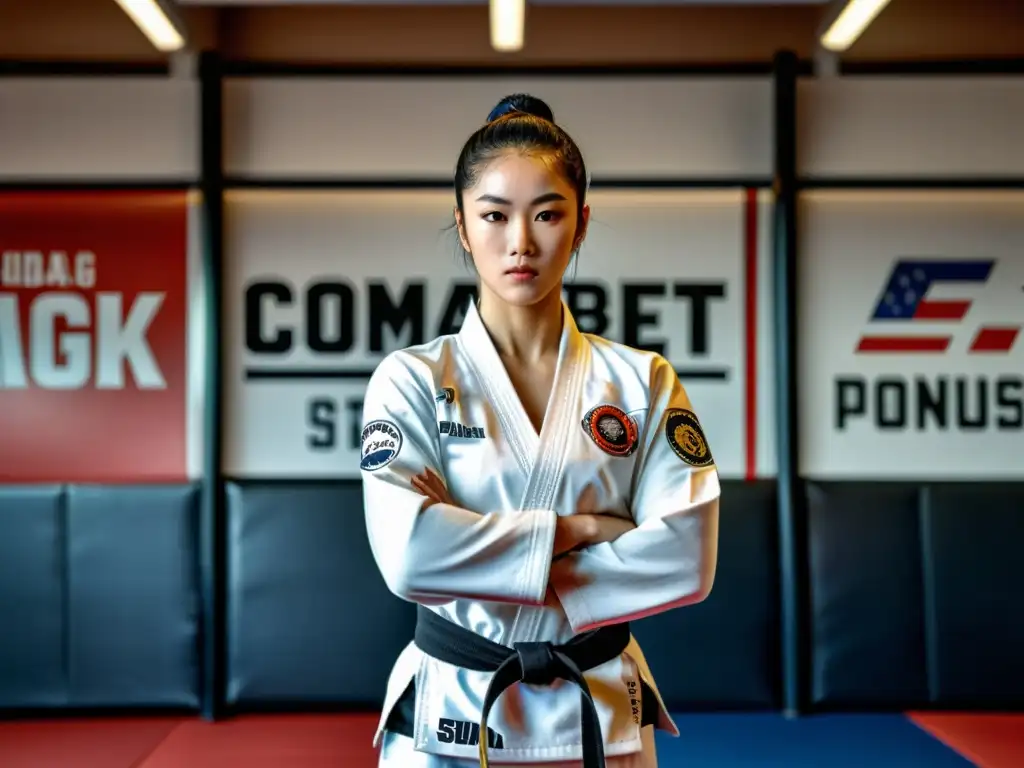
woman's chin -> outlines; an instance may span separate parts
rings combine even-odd
[[[550,295],[552,289],[541,285],[537,279],[526,282],[519,282],[513,285],[503,285],[500,291],[496,291],[499,298],[506,304],[517,307],[528,307],[538,304]]]

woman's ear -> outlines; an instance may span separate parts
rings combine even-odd
[[[577,232],[573,247],[574,252],[579,250],[586,236],[589,224],[591,211],[589,205],[584,205],[580,222],[577,227]]]
[[[467,236],[465,231],[464,220],[462,215],[456,206],[454,214],[459,239],[462,247],[467,253],[471,253]]]

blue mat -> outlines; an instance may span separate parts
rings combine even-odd
[[[657,746],[660,768],[735,768],[750,766],[780,768],[952,768],[970,768],[971,763],[930,736],[901,715],[821,715],[790,719],[777,714],[687,714],[674,717],[682,734],[679,738],[673,738],[662,732],[658,733]]]

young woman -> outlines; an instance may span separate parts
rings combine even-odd
[[[365,400],[361,461],[369,542],[382,575],[393,594],[419,605],[415,640],[401,654],[393,670],[375,743],[382,743],[380,765],[395,768],[463,768],[480,764],[645,768],[656,766],[653,731],[656,726],[677,734],[627,622],[703,600],[711,589],[717,556],[719,478],[704,433],[672,366],[663,357],[579,332],[562,298],[563,273],[583,242],[589,217],[586,169],[579,150],[542,101],[523,94],[504,98],[462,148],[455,175],[455,217],[459,238],[480,278],[478,304],[469,306],[460,332],[387,355],[371,378]]]

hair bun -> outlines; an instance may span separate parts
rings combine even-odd
[[[506,96],[492,109],[487,118],[487,123],[514,112],[525,113],[554,123],[553,113],[549,106],[542,100],[528,94],[519,93]]]

